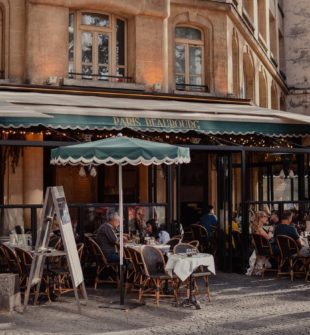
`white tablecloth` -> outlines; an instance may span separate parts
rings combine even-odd
[[[172,278],[173,272],[183,281],[184,281],[200,266],[207,266],[209,271],[215,275],[215,268],[213,255],[209,254],[200,253],[189,258],[187,255],[176,254],[169,256],[165,269]]]
[[[170,246],[165,244],[154,244],[156,245],[151,245],[151,246],[156,248],[162,251],[163,252],[168,252],[170,250]],[[144,245],[140,244],[127,243],[126,242],[125,247],[130,247],[140,252],[141,252],[142,247],[144,247]]]

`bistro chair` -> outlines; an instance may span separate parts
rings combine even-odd
[[[266,257],[268,260],[273,259],[277,261],[278,263],[278,257],[274,255],[271,245],[270,241],[258,234],[252,234],[253,242],[255,249],[256,258],[255,261],[253,269],[251,275],[253,275],[257,264],[259,259],[259,257]],[[265,263],[264,261],[263,266],[262,270],[261,268],[262,278],[264,278],[265,271],[271,271],[273,272],[278,270],[276,269],[272,269],[266,268]]]
[[[199,242],[199,251],[202,252],[208,252],[210,248],[209,245],[209,239],[208,232],[205,227],[204,227],[199,224],[192,224],[191,226],[192,236],[194,240],[198,240]]]
[[[101,249],[95,240],[90,237],[87,237],[88,244],[90,256],[95,262],[96,271],[94,285],[94,289],[96,289],[98,284],[105,283],[110,283],[115,284],[119,287],[118,270],[118,264],[112,263],[108,263],[108,262]],[[99,278],[104,275],[106,278]]]
[[[9,266],[6,254],[4,250],[2,244],[0,247],[0,273],[5,273],[9,272]]]
[[[3,243],[2,248],[2,249],[6,258],[6,261],[8,265],[9,271],[12,273],[16,273],[19,275],[20,285],[21,290],[25,290],[26,288],[26,281],[25,283],[26,278],[23,273],[21,266],[20,261],[15,252],[12,248],[4,244]]]
[[[142,293],[143,283],[145,281],[146,277],[141,252],[140,252],[134,248],[130,247],[127,247],[128,254],[130,255],[131,262],[133,269],[133,284],[131,290],[132,293],[135,290],[139,292],[139,297],[140,297]]]
[[[166,244],[166,245],[170,245],[170,251],[173,251],[174,247],[181,242],[181,238],[175,237],[171,238]]]
[[[73,286],[66,255],[60,257],[60,261],[57,265],[57,266],[51,269],[51,271],[54,275],[54,280],[53,278],[54,286],[54,293],[58,296],[59,296],[65,293],[73,291]],[[83,243],[79,243],[78,245],[77,243],[77,249],[80,262],[82,258],[84,249],[84,245]]]
[[[199,250],[199,241],[197,240],[193,240],[187,243],[189,244],[196,249]]]
[[[306,274],[306,278],[307,276],[306,271],[296,271],[296,266],[300,265],[305,268],[307,258],[300,255],[298,246],[296,241],[292,238],[288,236],[284,235],[277,235],[276,240],[280,253],[280,260],[279,262],[277,276],[284,275],[289,275],[292,282],[294,279],[294,274]],[[286,264],[288,268],[288,271],[284,271],[283,268]]]
[[[139,296],[139,302],[142,302],[143,296],[154,296],[156,305],[159,306],[159,301],[161,297],[174,297],[177,303],[177,287],[175,281],[176,278],[172,279],[165,271],[165,263],[163,255],[161,251],[152,246],[144,246],[141,251],[143,264],[146,277],[143,283],[143,287]],[[163,289],[167,288],[167,284],[172,281],[174,295],[165,294]]]

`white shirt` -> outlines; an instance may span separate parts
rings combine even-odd
[[[158,240],[159,244],[165,244],[170,240],[170,236],[168,232],[166,231],[160,231],[158,235]]]

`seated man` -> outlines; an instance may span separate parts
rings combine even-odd
[[[108,262],[113,263],[119,263],[119,256],[116,252],[116,245],[119,241],[116,232],[120,224],[120,218],[118,213],[114,212],[109,215],[109,221],[102,224],[98,229],[96,238],[97,242],[106,258]]]
[[[214,209],[212,205],[208,205],[208,208],[207,213],[204,214],[200,219],[200,224],[206,229],[208,233],[208,237],[210,238],[212,234],[212,226],[215,227],[216,227],[218,221],[216,216],[214,212]]]
[[[296,229],[292,224],[291,226],[292,218],[292,212],[288,210],[287,210],[283,212],[281,219],[281,223],[279,223],[276,227],[274,231],[274,238],[276,239],[277,235],[284,235],[293,238],[296,242],[300,250],[299,250],[301,255],[305,257],[306,257],[310,256],[310,252],[309,248],[304,245]],[[278,253],[276,249],[273,252]]]

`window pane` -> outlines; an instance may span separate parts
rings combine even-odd
[[[109,36],[107,35],[102,34],[98,34],[98,63],[101,64],[109,64]]]
[[[197,29],[188,27],[177,27],[176,26],[175,31],[176,38],[188,39],[193,40],[202,40],[201,31]]]
[[[73,78],[72,72],[73,74],[74,72],[74,64],[73,63],[69,63],[68,66],[68,71],[69,75],[68,76],[69,78]]]
[[[191,76],[190,79],[190,85],[202,85],[202,82],[201,77],[193,76]]]
[[[92,79],[92,66],[90,65],[82,65],[82,71],[83,75],[82,78],[85,79]]]
[[[185,84],[185,76],[179,75],[177,75],[176,78],[176,84]]]
[[[69,25],[68,29],[69,35],[68,55],[68,58],[69,62],[73,62],[74,58],[74,14],[69,14]]]
[[[97,26],[102,27],[108,27],[109,25],[109,17],[108,15],[89,13],[83,13],[82,16],[82,24],[87,25]]]
[[[116,64],[119,65],[125,65],[125,23],[123,20],[117,19],[117,31],[116,50]]]
[[[92,63],[92,59],[93,39],[93,34],[89,32],[83,32],[82,35],[82,63]]]
[[[189,50],[189,68],[190,74],[201,74],[202,72],[202,49],[199,47],[190,47]]]
[[[184,73],[185,71],[185,46],[183,45],[178,44],[177,43],[175,52],[176,62],[176,73]]]
[[[99,76],[98,79],[101,80],[108,80],[108,77],[106,77],[110,74],[109,73],[108,67],[100,66],[99,69],[99,74],[98,72]]]
[[[125,69],[123,68],[117,68],[117,70],[116,75],[119,76],[124,77],[125,75]]]

